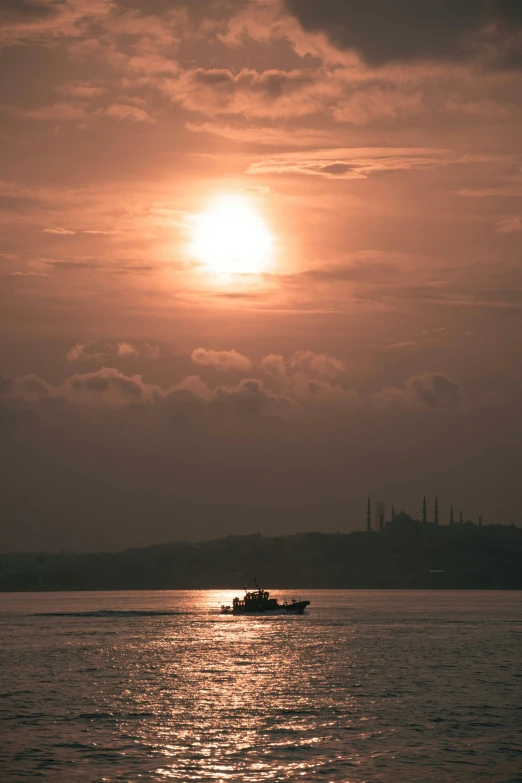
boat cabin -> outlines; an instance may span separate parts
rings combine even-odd
[[[256,612],[271,609],[275,609],[278,607],[278,603],[277,599],[270,599],[268,591],[259,590],[253,591],[247,591],[243,599],[236,597],[233,600],[233,609],[237,612]]]

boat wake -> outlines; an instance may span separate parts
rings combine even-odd
[[[80,618],[91,617],[107,618],[124,617],[150,617],[173,616],[186,615],[191,613],[168,610],[92,610],[94,611],[72,612],[54,612],[38,613],[31,615],[37,617],[76,617]]]

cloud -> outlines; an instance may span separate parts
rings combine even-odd
[[[418,347],[417,343],[413,341],[398,341],[400,342],[393,343],[387,346],[387,351],[399,351],[416,350]]]
[[[521,218],[517,217],[509,217],[497,222],[496,227],[496,233],[506,234],[521,231],[522,229],[522,222]]]
[[[488,182],[481,186],[460,189],[456,191],[458,195],[465,197],[478,198],[485,198],[494,197],[498,198],[513,197],[517,198],[522,196],[522,161],[520,155],[515,154],[506,157],[498,156],[498,163],[503,167],[497,173],[492,183]],[[487,164],[496,162],[495,156],[487,157],[479,158],[476,162]],[[467,162],[465,157],[462,162]],[[471,162],[475,162],[473,158],[471,158]]]
[[[2,0],[0,7],[0,45],[14,45],[33,42],[37,43],[62,38],[75,38],[81,36],[89,26],[106,19],[112,10],[112,5],[104,0],[62,0],[58,3],[53,0]]]
[[[320,375],[332,377],[346,372],[346,366],[341,360],[328,354],[316,354],[310,351],[298,351],[293,356],[290,366],[292,370],[305,371],[311,372]]]
[[[34,108],[3,107],[3,110],[9,113],[31,119],[42,121],[58,123],[65,122],[82,122],[91,121],[95,118],[106,117],[116,120],[128,120],[139,123],[147,123],[152,124],[157,121],[145,110],[136,106],[122,103],[113,103],[90,111],[84,103],[76,102],[58,102]]]
[[[269,355],[263,358],[260,365],[263,372],[271,378],[272,382],[282,388],[287,397],[306,410],[313,410],[317,413],[320,408],[326,412],[334,407],[351,411],[361,404],[360,395],[355,391],[343,387],[323,378],[333,378],[346,372],[346,364],[341,360],[328,354],[317,354],[311,351],[298,351],[291,358],[289,362],[285,362],[284,357],[279,355]]]
[[[74,80],[66,84],[56,87],[56,91],[80,100],[88,100],[102,96],[107,92],[107,88],[101,86],[97,86],[89,82],[76,80]]]
[[[157,88],[170,97],[172,101],[180,104],[187,110],[210,117],[222,115],[240,115],[244,117],[302,117],[322,110],[329,95],[336,92],[337,86],[325,75],[315,69],[286,71],[273,69],[262,71],[243,69],[235,73],[228,69],[207,69],[199,68],[184,71],[174,79],[161,78],[155,81]]]
[[[141,347],[141,356],[150,359],[156,360],[162,358],[162,352],[160,346],[146,343]]]
[[[338,384],[334,384],[327,381],[312,379],[301,373],[299,373],[292,378],[291,383],[292,395],[306,408],[312,406],[317,409],[318,407],[322,408],[326,412],[333,407],[345,409],[350,412],[354,409],[359,407],[361,402],[360,396],[356,391],[344,388]]]
[[[362,179],[376,173],[384,172],[429,169],[447,165],[456,161],[456,155],[446,150],[423,148],[348,148],[317,150],[304,155],[300,153],[278,153],[254,163],[247,169],[247,174],[292,174],[320,176],[329,179]]]
[[[154,402],[157,387],[145,384],[140,375],[129,377],[115,369],[105,367],[95,372],[72,376],[67,379],[63,387],[63,395],[67,401],[78,404],[95,406],[101,404],[109,405],[142,404]]]
[[[85,358],[89,358],[85,352],[87,347],[85,343],[79,343],[72,347],[67,353],[66,356],[67,361],[72,362],[79,361]]]
[[[283,394],[279,394],[265,388],[262,381],[256,378],[244,378],[235,386],[220,385],[211,390],[198,376],[189,376],[170,388],[164,389],[156,385],[144,382],[141,375],[128,376],[114,368],[104,367],[94,372],[73,375],[65,380],[63,384],[52,387],[37,375],[28,375],[18,379],[0,378],[0,395],[6,403],[18,408],[23,404],[44,415],[50,410],[49,405],[51,401],[58,404],[57,410],[64,411],[63,404],[74,408],[101,409],[140,408],[144,410],[153,409],[167,414],[175,409],[201,413],[207,410],[220,418],[270,416],[280,417],[294,410],[297,404]],[[46,403],[44,408],[38,407],[41,403]]]
[[[74,122],[83,121],[87,114],[85,107],[81,104],[76,102],[67,102],[64,101],[29,109],[13,109],[13,113],[17,113],[24,117],[47,122]]]
[[[520,184],[516,184],[487,188],[465,189],[457,191],[458,195],[465,197],[476,198],[481,198],[498,197],[502,198],[509,197],[522,197],[522,183]]]
[[[398,86],[392,85],[383,86],[367,85],[358,85],[351,94],[341,96],[332,108],[332,116],[336,122],[363,126],[378,119],[393,122],[426,113],[428,109],[424,96],[421,90],[402,85]]]
[[[200,348],[193,351],[191,358],[192,362],[200,366],[211,367],[220,371],[238,371],[236,372],[248,371],[252,365],[252,361],[234,350],[226,351],[216,351]]]
[[[240,143],[260,145],[267,147],[305,147],[309,148],[329,144],[335,141],[335,134],[324,130],[293,127],[280,127],[245,124],[233,124],[217,121],[196,123],[189,121],[186,125],[187,129],[195,133],[209,134]]]
[[[311,351],[296,351],[287,364],[283,356],[271,354],[263,358],[260,364],[262,371],[273,378],[286,383],[290,383],[292,374],[298,374],[302,376],[318,376],[333,377],[344,374],[347,368],[343,361],[329,354],[317,354]]]
[[[209,414],[224,419],[235,417],[269,417],[294,419],[298,416],[338,414],[343,411],[350,416],[356,409],[382,414],[395,409],[413,412],[439,412],[457,414],[468,414],[476,404],[473,397],[445,373],[429,372],[409,378],[402,387],[387,387],[365,399],[356,391],[320,377],[313,377],[306,365],[302,371],[285,364],[280,356],[270,355],[262,361],[263,371],[270,376],[269,389],[259,377],[244,377],[235,385],[222,384],[212,388],[201,377],[192,375],[167,388],[145,382],[140,374],[129,376],[115,368],[104,367],[92,372],[74,374],[58,385],[52,386],[35,374],[15,379],[0,377],[0,395],[4,403],[18,410],[29,409],[43,417],[64,415],[68,409],[109,410],[136,408],[164,415],[180,414],[203,416]]]
[[[65,236],[66,235],[74,235],[76,232],[72,230],[61,227],[57,227],[55,228],[47,228],[43,229],[44,234],[45,233]]]
[[[17,380],[16,385],[16,391],[26,399],[33,401],[37,401],[45,399],[51,396],[51,387],[42,379],[38,376],[33,374],[29,374]]]
[[[271,354],[263,358],[261,362],[261,370],[271,378],[272,382],[283,389],[287,397],[292,400],[304,410],[317,412],[321,409],[326,413],[334,407],[339,407],[349,411],[360,405],[360,398],[358,393],[350,389],[346,389],[341,386],[323,378],[333,378],[346,372],[346,364],[341,360],[328,354],[317,354],[311,351],[297,351],[287,363],[283,356]]]
[[[508,47],[513,67],[517,64],[514,55],[517,50],[516,34],[522,26],[522,7],[517,0],[458,0],[424,0],[420,3],[409,0],[397,0],[392,3],[387,0],[286,0],[286,7],[295,16],[306,31],[325,34],[336,48],[356,51],[369,65],[380,66],[393,61],[434,60],[461,60],[475,56],[481,37],[500,46]],[[503,59],[508,66],[509,61],[504,54]]]
[[[122,342],[117,344],[117,355],[121,357],[130,356],[137,356],[138,352],[136,348],[133,344],[126,342]]]
[[[100,268],[100,264],[92,261],[58,261],[46,260],[47,266],[52,268],[57,271],[64,270],[68,271],[73,270],[94,270]]]
[[[283,356],[271,354],[263,358],[261,362],[261,368],[266,374],[273,377],[278,380],[282,380],[285,376],[286,372],[286,365]]]
[[[467,413],[472,409],[474,402],[470,394],[464,391],[460,384],[450,378],[445,373],[429,372],[408,379],[402,388],[388,387],[376,394],[372,395],[371,402],[375,410],[381,412],[396,408],[403,408],[415,411],[442,411],[460,413]]]
[[[112,357],[144,359],[152,359],[154,360],[162,358],[162,352],[160,346],[147,343],[136,345],[126,341],[122,341],[115,345],[107,344],[85,343],[78,343],[67,352],[66,359],[70,362],[87,361],[103,362],[107,361]]]
[[[449,333],[447,327],[439,326],[441,327],[435,327],[423,330],[422,332],[423,336],[434,339],[443,340],[447,338]]]
[[[262,381],[258,379],[244,379],[236,387],[219,387],[213,391],[212,406],[221,414],[245,416],[284,416],[293,410],[294,404],[288,397],[274,393],[264,388]]]
[[[104,116],[118,120],[129,120],[140,123],[155,123],[155,119],[143,109],[127,104],[115,103],[108,106],[100,108],[93,112],[93,116]]]

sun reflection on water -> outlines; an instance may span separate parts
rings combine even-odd
[[[297,644],[287,646],[288,638],[295,635],[295,624],[305,619],[293,617],[239,617],[221,616],[217,613],[221,604],[230,604],[235,593],[228,591],[218,591],[205,594],[207,610],[217,612],[210,627],[206,625],[206,637],[202,650],[201,639],[195,645],[186,640],[177,668],[190,683],[189,692],[198,701],[196,711],[179,691],[176,699],[186,711],[184,724],[176,728],[176,743],[165,744],[162,751],[165,760],[155,773],[171,780],[240,780],[259,781],[281,779],[281,775],[300,776],[316,767],[318,762],[311,758],[304,760],[295,758],[297,749],[306,754],[321,740],[315,733],[316,725],[307,690],[310,674]],[[175,643],[179,654],[179,644],[177,639]]]
[[[381,593],[314,592],[309,614],[301,616],[241,617],[219,616],[219,606],[234,597],[229,591],[121,594],[41,598],[69,609],[71,603],[90,611],[56,616],[17,616],[12,624],[0,612],[0,633],[11,642],[0,654],[0,693],[9,694],[1,703],[8,719],[0,748],[2,783],[43,776],[55,783],[83,780],[255,782],[300,780],[355,783],[421,780],[425,783],[467,783],[476,777],[496,782],[500,767],[503,780],[518,780],[522,748],[518,726],[518,701],[513,699],[512,674],[520,655],[513,622],[520,616],[520,596],[481,597],[478,616],[475,596],[464,625],[456,605],[465,600],[460,595],[407,597]],[[496,602],[485,623],[484,601]],[[4,672],[17,670],[16,684]],[[507,604],[503,620],[497,605]],[[5,778],[6,759],[13,774]]]

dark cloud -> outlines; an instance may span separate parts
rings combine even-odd
[[[374,395],[372,399],[377,410],[385,411],[397,408],[402,408],[414,411],[440,411],[459,414],[469,413],[474,406],[474,401],[471,395],[463,389],[459,383],[441,372],[428,372],[420,375],[413,376],[407,380],[402,388],[389,387]]]
[[[145,385],[140,376],[128,377],[111,368],[103,368],[96,372],[73,376],[67,380],[65,386],[66,394],[85,393],[89,395],[113,395],[116,399],[129,400],[139,402],[145,401],[150,395],[152,388]]]
[[[353,166],[346,164],[339,163],[336,163],[324,166],[323,166],[320,171],[325,174],[342,175],[347,173],[353,170]]]
[[[211,69],[198,68],[187,70],[176,79],[158,80],[155,85],[173,100],[189,110],[208,116],[232,114],[255,117],[302,116],[311,113],[324,106],[324,94],[326,87],[318,73],[310,69],[289,71],[272,69],[261,71],[245,68],[236,73],[229,69]]]
[[[406,387],[407,392],[412,400],[416,402],[420,402],[430,408],[459,408],[465,400],[466,396],[459,384],[442,373],[430,373],[412,378],[407,382]]]
[[[517,0],[425,0],[397,0],[393,2],[386,0],[286,0],[286,6],[307,31],[325,32],[334,45],[342,49],[352,49],[358,52],[365,61],[373,65],[381,65],[391,61],[405,61],[419,59],[459,60],[473,54],[476,49],[472,42],[473,35],[492,26],[501,27],[506,35],[522,25],[522,4]]]
[[[292,404],[289,399],[275,394],[264,388],[262,382],[257,379],[244,379],[236,388],[219,387],[214,391],[213,407],[222,414],[228,415],[261,417],[264,412],[272,412],[276,414],[283,407],[291,408]]]
[[[65,4],[59,0],[54,0],[54,4],[40,0],[2,0],[0,7],[0,19],[8,19],[6,20],[17,19],[27,21],[35,19],[44,19],[56,15]]]
[[[272,154],[252,163],[247,170],[248,174],[256,175],[277,174],[319,176],[328,179],[363,179],[373,175],[401,171],[426,170],[446,166],[457,161],[454,152],[433,148],[400,147],[336,148],[312,150],[305,152],[289,152]]]
[[[283,356],[271,355],[263,358],[258,372],[250,360],[234,351],[215,352],[198,349],[191,357],[211,358],[211,367],[252,371],[252,377],[245,377],[235,385],[223,384],[213,387],[194,374],[167,389],[145,382],[140,375],[128,376],[114,368],[104,367],[96,371],[70,376],[60,385],[52,386],[39,376],[32,374],[15,379],[0,376],[0,393],[5,403],[16,409],[31,409],[39,413],[63,413],[67,410],[113,411],[140,407],[150,411],[171,411],[178,406],[185,410],[189,403],[192,410],[207,411],[221,418],[235,415],[278,418],[294,412],[307,413],[310,403],[317,402],[328,410],[331,402],[346,404],[346,411],[350,412],[360,396],[351,390],[318,378],[331,379],[346,372],[346,364],[335,356],[299,350],[286,363]],[[407,408],[464,411],[470,407],[471,397],[459,384],[443,373],[429,372],[408,379],[402,388],[385,388],[370,400],[370,409],[377,398],[381,409],[392,407],[398,403]],[[267,388],[261,379],[254,376],[259,373],[270,376],[272,388]]]

